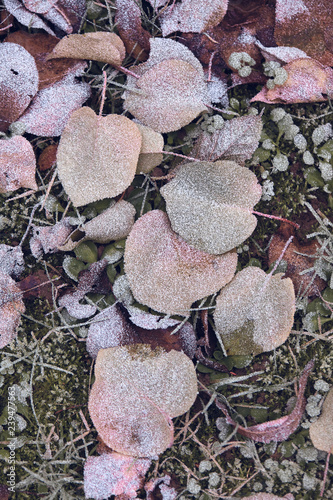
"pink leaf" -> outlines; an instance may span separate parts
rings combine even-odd
[[[37,189],[37,185],[35,180],[36,162],[34,151],[29,141],[21,136],[15,136],[7,140],[0,140],[0,193],[3,193],[16,190],[22,187],[33,189]]]

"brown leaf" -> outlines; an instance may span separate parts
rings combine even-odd
[[[11,343],[16,336],[20,320],[21,314],[25,312],[25,307],[22,299],[22,295],[14,280],[8,275],[2,271],[0,271],[0,349]]]
[[[148,56],[150,48],[149,41],[151,36],[149,32],[144,29],[141,24],[141,12],[139,6],[135,0],[116,0],[116,4],[117,10],[115,20],[116,21],[119,34],[125,45],[127,53],[137,60],[142,61],[146,60]]]
[[[19,136],[15,136],[7,140],[0,140],[0,193],[3,193],[16,190],[22,187],[26,188],[35,189],[38,187],[35,180],[36,164],[35,156],[31,145],[29,141],[23,137]]]
[[[54,32],[41,17],[30,11],[26,8],[24,6],[20,0],[4,0],[4,4],[6,8],[21,24],[30,28],[41,29],[54,36],[56,36]]]
[[[39,170],[41,171],[45,171],[53,167],[56,163],[56,156],[58,145],[56,144],[51,144],[44,149],[40,155],[37,162]]]
[[[23,297],[25,299],[38,297],[46,299],[51,305],[52,301],[52,285],[48,277],[43,270],[37,270],[36,272],[30,275],[25,278],[17,283],[17,285],[23,293]]]
[[[288,415],[272,421],[267,422],[246,428],[235,422],[230,416],[226,407],[222,403],[215,401],[217,405],[225,415],[227,423],[236,427],[239,434],[258,442],[269,443],[273,441],[285,441],[298,428],[306,406],[306,399],[304,395],[307,381],[309,374],[314,366],[314,360],[311,360],[305,367],[299,379],[299,391],[297,397],[296,405],[293,411]]]
[[[294,500],[294,496],[293,495],[289,493],[284,496],[284,497],[277,496],[273,494],[267,493],[256,493],[248,497],[242,497],[242,499],[240,500]]]
[[[4,244],[0,244],[0,269],[7,274],[13,278],[18,278],[22,273],[24,269],[24,259],[22,250],[21,246],[14,247]]]
[[[326,397],[323,405],[321,414],[317,421],[311,424],[309,431],[311,440],[313,444],[317,449],[331,453],[333,452],[333,388],[331,388]]]
[[[283,255],[283,259],[287,264],[287,268],[285,272],[285,276],[291,278],[294,285],[296,295],[302,294],[307,290],[305,295],[310,297],[319,295],[322,290],[326,287],[326,282],[317,275],[313,281],[314,270],[304,274],[300,274],[307,269],[312,268],[315,262],[314,258],[320,245],[316,240],[303,244],[300,243],[295,235],[293,239]],[[279,258],[284,247],[291,235],[294,235],[294,231],[290,224],[282,223],[278,232],[274,236],[270,244],[268,258],[269,256],[269,267]]]
[[[72,231],[72,227],[70,223],[70,219],[66,217],[62,219],[62,220],[55,224],[50,226],[33,226],[33,235],[31,238],[29,243],[32,254],[35,258],[39,258],[45,253],[52,253],[57,252],[59,248],[65,241],[68,237]]]

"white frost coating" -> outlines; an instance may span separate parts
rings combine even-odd
[[[107,243],[113,240],[120,240],[127,237],[133,225],[136,212],[134,207],[131,203],[121,200],[114,205],[107,209],[99,215],[83,225],[82,229],[86,233],[84,239],[90,239],[99,243]]]
[[[16,337],[21,315],[25,311],[25,307],[22,298],[21,290],[17,287],[15,281],[7,274],[0,270],[0,348],[2,348],[9,344]]]
[[[4,0],[5,7],[19,22],[25,26],[29,26],[30,28],[41,29],[54,36],[56,36],[55,32],[51,29],[48,26],[39,16],[31,12],[25,8],[19,0]]]
[[[277,0],[276,5],[276,22],[282,22],[285,20],[290,20],[291,18],[300,14],[309,13],[308,9],[302,0]]]

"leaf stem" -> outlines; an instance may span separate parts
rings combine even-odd
[[[252,210],[252,212],[253,214],[262,216],[268,218],[274,219],[285,222],[292,225],[297,229],[299,229],[300,225],[287,219],[281,217],[268,214],[266,214]]]

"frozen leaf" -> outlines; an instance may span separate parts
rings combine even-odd
[[[136,0],[116,0],[116,4],[117,10],[115,20],[119,34],[125,45],[127,52],[134,58],[140,61],[144,60],[148,57],[149,49],[149,40],[151,36],[149,32],[141,27],[141,13],[140,8]]]
[[[224,404],[217,402],[215,403],[222,411],[225,414],[227,423],[236,427],[239,434],[258,442],[269,443],[273,441],[277,442],[287,440],[292,433],[298,428],[306,406],[306,399],[304,395],[307,381],[309,374],[314,366],[314,360],[311,360],[305,367],[299,379],[299,390],[295,407],[290,414],[275,420],[266,422],[246,428],[237,424],[230,416],[227,409]]]
[[[56,163],[57,144],[51,144],[46,147],[40,154],[37,162],[38,168],[40,171],[44,171],[49,169],[53,167]]]
[[[11,277],[1,270],[0,271],[0,349],[11,343],[12,340],[16,337],[20,319],[22,313],[24,313],[25,309],[20,290],[16,285],[15,281]]]
[[[81,206],[105,198],[112,198],[123,192],[131,183],[134,177],[141,146],[141,135],[137,126],[130,120],[123,116],[112,114],[105,117],[98,117],[91,108],[85,107],[73,112],[61,137],[57,153],[58,174],[66,192],[75,206]]]
[[[111,497],[113,495],[119,496],[124,495],[128,499],[137,498],[136,491],[142,487],[144,482],[144,477],[151,464],[149,459],[139,458],[122,455],[113,451],[112,453],[104,453],[99,456],[89,456],[86,461],[84,467],[84,487],[85,497],[90,499],[101,500]]]
[[[258,94],[251,99],[251,102],[255,101],[259,101],[271,104],[280,103],[288,104],[306,102],[319,102],[327,100],[327,96],[331,94],[333,89],[333,70],[310,58],[301,58],[292,61],[282,67],[288,72],[288,77],[283,85],[275,85],[274,89],[269,89],[265,86]]]
[[[232,161],[218,161],[214,163],[204,162],[190,163],[183,165],[178,169],[174,178],[160,190],[166,201],[166,207],[171,223],[172,229],[182,237],[189,244],[203,251],[213,254],[222,254],[234,248],[250,236],[257,224],[257,219],[252,213],[253,206],[261,199],[261,187],[258,183],[255,175],[247,168],[243,167]]]
[[[318,449],[324,451],[328,453],[332,453],[333,447],[333,388],[331,388],[325,399],[324,403],[322,407],[322,411],[320,416],[317,421],[313,422],[310,427],[309,431],[311,440],[314,446]]]
[[[8,12],[10,12],[21,24],[30,28],[41,29],[54,36],[56,36],[54,32],[44,21],[44,20],[34,13],[25,8],[20,0],[4,0],[4,5]]]
[[[288,63],[294,60],[302,58],[308,58],[307,54],[303,51],[295,47],[282,46],[278,47],[264,47],[260,42],[256,42],[256,45],[260,48],[261,52],[265,58],[266,61],[275,61],[281,63]]]
[[[83,73],[86,66],[86,63],[82,61],[70,59],[52,60],[47,60],[48,55],[59,42],[59,38],[43,33],[29,33],[20,30],[11,33],[6,37],[5,42],[10,42],[18,44],[25,48],[34,58],[35,60],[39,75],[39,90],[48,87],[61,80],[69,74],[73,74],[75,76],[79,76],[80,73]]]
[[[53,293],[54,293],[50,279],[45,272],[40,269],[18,282],[18,286],[22,292],[23,298],[26,299],[39,297],[46,299],[51,305],[53,298]],[[60,282],[57,280],[56,284],[59,286]]]
[[[221,129],[217,130],[212,134],[204,133],[200,136],[194,149],[191,153],[192,156],[201,160],[214,161],[220,158],[227,160],[232,160],[241,164],[251,157],[258,146],[262,128],[262,123],[261,116],[253,116],[249,115],[225,121]]]
[[[273,494],[267,493],[256,493],[248,497],[242,497],[242,499],[240,500],[294,500],[294,496],[291,494],[287,494],[283,497],[277,496]]]
[[[1,62],[0,69],[0,131],[6,131],[9,125],[18,119],[18,118],[28,106],[38,89],[38,72],[34,58],[22,47],[14,43],[0,43],[0,58]]]
[[[258,267],[247,267],[240,271],[228,285],[222,289],[216,300],[216,308],[214,314],[214,318],[216,330],[221,337],[224,347],[228,355],[244,355],[249,354],[256,355],[262,352],[271,351],[285,342],[289,335],[293,324],[295,308],[295,297],[293,285],[289,278],[282,279],[283,274],[279,273],[272,276],[268,275]]]
[[[151,480],[145,484],[144,488],[147,495],[146,500],[155,500],[160,494],[163,500],[176,500],[178,494],[175,488],[170,486],[171,482],[171,478],[169,475],[165,475],[162,477],[154,479],[156,480]]]
[[[142,136],[142,143],[138,162],[136,171],[138,174],[143,173],[149,173],[156,166],[160,164],[163,160],[163,154],[159,152],[162,151],[164,147],[164,140],[162,134],[156,132],[151,128],[138,123],[137,124]]]
[[[16,190],[22,187],[26,188],[35,189],[38,187],[35,180],[36,165],[36,161],[32,146],[28,140],[20,136],[15,136],[7,140],[0,140],[0,193],[3,193]]]
[[[220,23],[226,14],[228,6],[228,0],[212,0],[208,3],[204,0],[182,0],[182,3],[173,4],[165,9],[160,18],[163,37],[165,37],[171,33],[178,31],[185,32],[191,32],[200,33],[206,30],[208,30]]]
[[[205,82],[202,68],[199,62],[186,47],[179,48],[180,43],[164,39],[151,40],[151,48],[150,57],[147,62],[132,68],[139,78],[128,76],[127,89],[123,95],[125,108],[144,124],[159,132],[168,132],[176,130],[188,124],[202,112],[207,111],[205,104],[209,102],[207,86]]]
[[[197,250],[189,245],[171,229],[169,220],[166,214],[159,210],[154,210],[147,213],[136,222],[126,242],[124,259],[125,263],[125,272],[128,278],[132,292],[137,301],[158,311],[170,314],[186,315],[192,303],[216,292],[232,279],[236,268],[237,260],[236,251],[216,256]]]
[[[43,253],[53,253],[57,251],[61,247],[72,231],[72,227],[70,223],[70,220],[67,216],[60,221],[52,226],[33,226],[33,235],[31,238],[29,243],[32,254],[36,259],[42,257]]]
[[[120,37],[114,33],[106,32],[91,32],[83,34],[77,34],[69,35],[61,39],[58,44],[54,47],[53,52],[49,55],[49,59],[58,58],[63,58],[86,59],[104,62],[116,66],[120,66],[126,54],[124,45]]]
[[[100,436],[106,445],[118,452],[139,457],[154,457],[172,445],[173,439],[173,429],[171,419],[184,413],[190,408],[196,399],[197,387],[195,370],[193,364],[185,354],[175,351],[166,352],[160,348],[152,350],[148,345],[139,345],[101,349],[98,354],[95,367],[95,382],[91,390],[88,405],[91,418]]]
[[[4,244],[0,244],[0,270],[13,278],[18,278],[22,273],[24,269],[24,259],[22,249],[20,245],[15,247]]]
[[[78,83],[73,74],[67,76],[62,80],[38,92],[27,111],[20,117],[20,121],[26,126],[26,132],[36,135],[49,136],[59,136],[64,129],[72,112],[78,109],[90,96],[91,91],[88,83]]]

